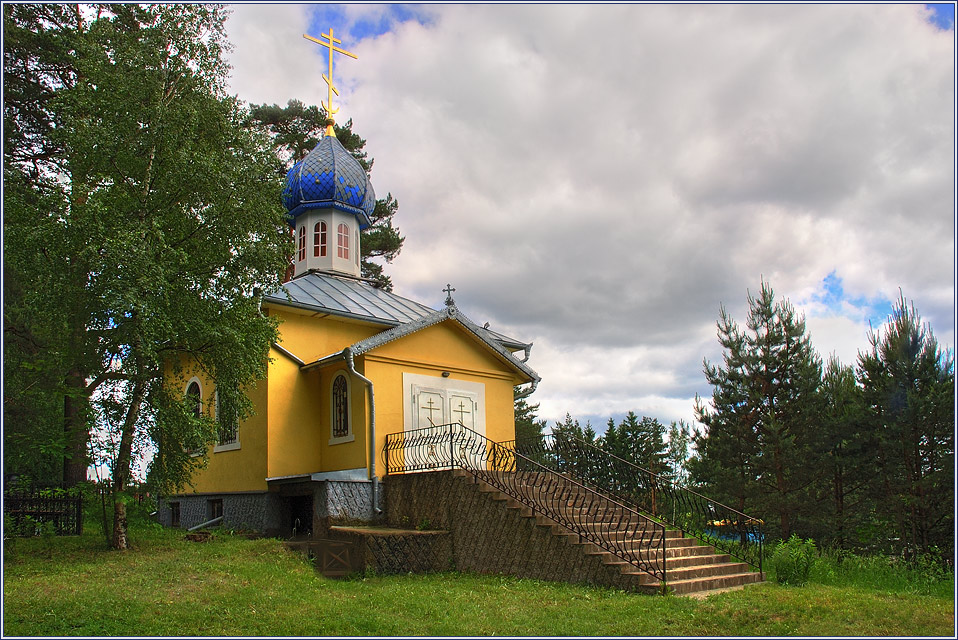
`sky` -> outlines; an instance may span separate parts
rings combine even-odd
[[[955,5],[898,4],[617,5],[613,4],[235,5],[229,23],[233,93],[252,104],[325,101],[326,49],[302,38],[332,30],[357,60],[336,56],[334,67],[339,122],[351,118],[375,163],[371,179],[380,198],[389,192],[401,203],[394,221],[406,239],[401,255],[386,267],[396,293],[439,309],[450,282],[457,305],[473,321],[534,345],[529,363],[543,378],[531,400],[550,424],[568,414],[601,430],[608,419],[633,411],[662,421],[694,421],[694,397],[711,398],[702,361],[722,362],[715,326],[722,306],[742,325],[747,317],[747,297],[766,282],[803,315],[818,354],[852,364],[868,344],[869,327],[880,329],[901,293],[911,301],[944,347],[953,350],[955,331]]]

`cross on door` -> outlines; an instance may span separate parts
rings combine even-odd
[[[458,408],[453,410],[453,413],[459,413],[459,420],[458,420],[460,424],[465,424],[463,416],[467,414],[471,414],[471,407],[467,410],[463,401],[460,401]]]
[[[433,411],[442,411],[441,407],[436,407],[431,397],[423,408],[423,410],[429,412],[428,419],[431,425],[435,426],[433,419]]]

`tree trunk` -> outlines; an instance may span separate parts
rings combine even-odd
[[[87,470],[89,463],[88,453],[87,449],[89,438],[86,410],[87,399],[84,389],[84,382],[82,374],[74,369],[67,375],[66,382],[67,392],[64,397],[64,430],[66,443],[63,464],[63,483],[65,487],[69,488],[87,480]]]
[[[114,522],[112,548],[123,550],[129,548],[128,539],[126,505],[123,501],[123,495],[130,472],[132,445],[139,413],[145,393],[145,384],[140,380],[135,380],[131,396],[130,405],[127,412],[122,429],[120,445],[113,473]]]

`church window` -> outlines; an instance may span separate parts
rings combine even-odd
[[[298,242],[299,254],[299,261],[305,260],[306,256],[306,230],[305,226],[301,226],[299,232]]]
[[[235,410],[229,401],[221,397],[218,388],[215,394],[215,408],[218,427],[218,438],[217,445],[213,452],[235,449],[238,448],[239,443],[238,434],[238,421]]]
[[[314,227],[314,257],[325,257],[327,254],[327,226],[325,221],[318,221]]]
[[[338,227],[337,242],[338,240],[338,257],[347,260],[349,259],[349,229],[347,225],[341,222]]]
[[[331,443],[344,442],[353,440],[351,432],[349,398],[349,387],[347,378],[343,373],[339,373],[333,378],[331,393]]]
[[[355,233],[355,245],[354,255],[355,263],[358,267],[360,261],[359,242],[359,230],[357,229]]]
[[[186,391],[186,395],[188,399],[190,409],[196,419],[202,416],[202,394],[199,382],[194,378],[189,384]]]

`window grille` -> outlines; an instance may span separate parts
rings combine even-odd
[[[332,405],[333,409],[332,422],[332,438],[338,438],[348,437],[349,433],[348,404],[348,390],[346,378],[342,375],[338,375],[333,381],[332,390]]]

